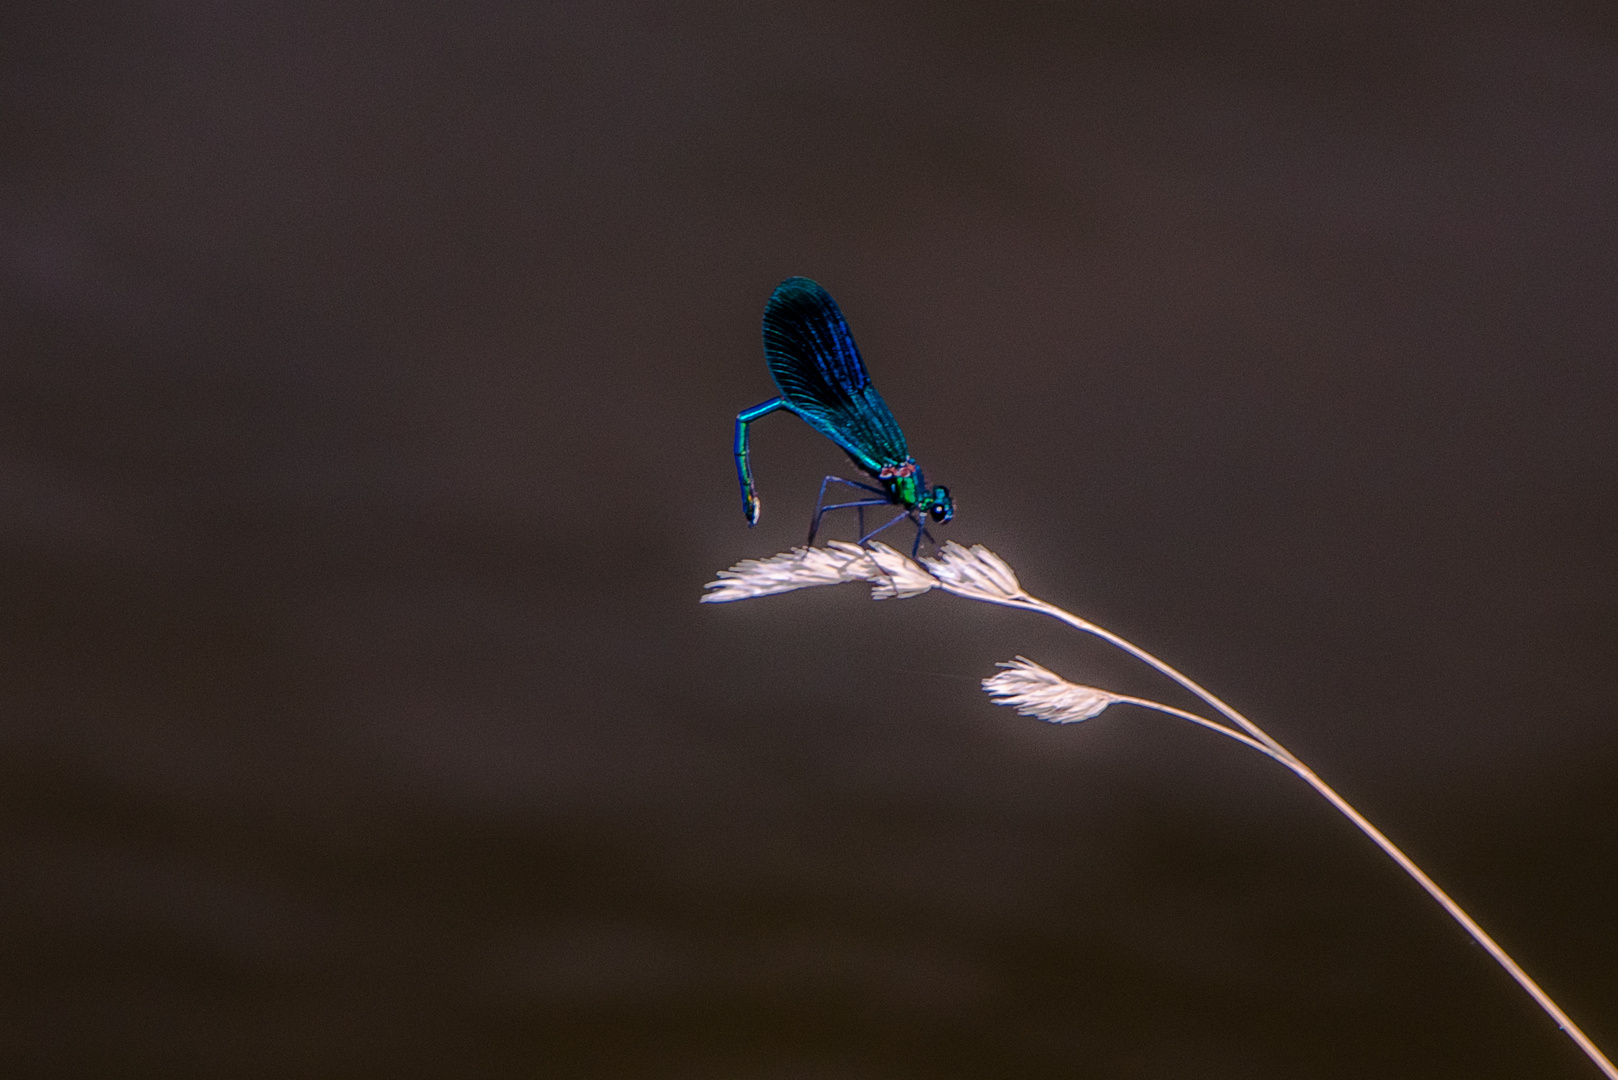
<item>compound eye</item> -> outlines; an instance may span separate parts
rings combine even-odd
[[[930,509],[929,513],[932,519],[936,522],[941,523],[947,520],[945,507],[942,504],[934,503]]]

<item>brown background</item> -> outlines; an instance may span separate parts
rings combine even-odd
[[[1012,3],[245,3],[5,4],[0,29],[0,1062],[11,1077],[1148,1078],[1593,1077],[1572,1044],[1382,856],[1283,771],[1183,724],[1120,710],[1077,728],[1051,728],[990,706],[974,682],[1016,652],[1124,692],[1172,692],[1055,625],[941,596],[878,606],[846,587],[714,609],[695,602],[714,570],[800,542],[818,480],[842,455],[787,416],[755,429],[764,521],[745,529],[729,460],[733,414],[772,394],[757,342],[762,301],[783,276],[810,274],[837,295],[920,462],[958,498],[950,537],[997,549],[1034,589],[1155,649],[1268,726],[1425,863],[1610,1050],[1618,1050],[1616,341],[1618,324],[1618,27],[1609,4]]]

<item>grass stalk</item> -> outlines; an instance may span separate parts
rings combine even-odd
[[[1558,1005],[1476,921],[1393,842],[1302,761],[1246,717],[1187,676],[1144,649],[1095,624],[1027,593],[1008,564],[980,545],[969,549],[954,543],[945,544],[936,557],[913,561],[879,542],[864,547],[833,541],[823,548],[798,549],[765,559],[740,562],[709,583],[704,602],[729,602],[809,587],[860,580],[873,583],[873,599],[906,598],[938,588],[961,597],[1042,614],[1107,642],[1161,673],[1205,703],[1233,726],[1151,700],[1076,685],[1023,658],[999,666],[1009,670],[984,681],[984,687],[1002,704],[1018,705],[1020,712],[1059,722],[1082,721],[1115,704],[1130,704],[1176,717],[1224,735],[1279,762],[1313,788],[1421,886],[1540,1006],[1609,1080],[1618,1080],[1618,1068]]]
[[[1116,634],[1052,604],[1025,594],[999,599],[980,595],[971,598],[1044,614],[1109,643],[1162,673],[1240,727],[1237,731],[1193,713],[1147,699],[1117,696],[1117,704],[1132,704],[1180,718],[1225,735],[1272,758],[1303,780],[1359,829],[1416,882],[1512,977],[1576,1044],[1608,1080],[1618,1080],[1618,1068],[1530,975],[1446,892],[1401,849],[1307,765],[1241,713],[1166,662]]]

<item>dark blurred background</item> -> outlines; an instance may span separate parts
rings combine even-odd
[[[734,413],[772,395],[757,336],[763,301],[784,276],[815,276],[838,298],[919,460],[958,500],[948,538],[990,545],[1040,594],[1137,640],[1249,711],[1403,844],[1611,1051],[1618,1050],[1618,663],[1618,373],[1618,21],[1610,4],[1228,2],[371,4],[7,3],[0,24],[0,1064],[11,1077],[531,1077],[816,1080],[925,1078],[1594,1077],[1572,1043],[1382,855],[1284,770],[1187,725],[1125,709],[1059,729],[992,707],[975,681],[1020,652],[1077,679],[1185,703],[1172,689],[1056,624],[943,596],[874,605],[852,585],[712,608],[696,602],[717,569],[800,543],[820,476],[847,468],[841,453],[790,416],[754,429],[764,520],[745,528],[729,456]]]

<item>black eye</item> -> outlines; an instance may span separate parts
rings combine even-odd
[[[930,515],[935,522],[943,522],[946,518],[946,511],[943,505],[935,503],[930,509]]]

